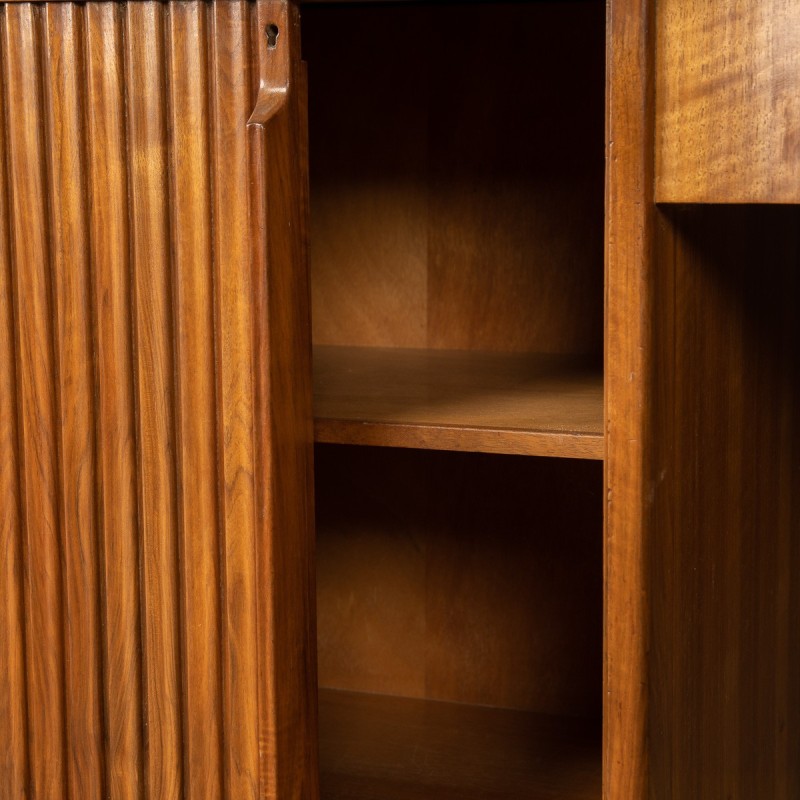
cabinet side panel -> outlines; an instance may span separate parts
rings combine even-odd
[[[797,639],[800,526],[798,491],[800,484],[800,324],[795,310],[800,274],[800,214],[796,208],[711,207],[670,210],[661,220],[656,292],[661,299],[653,333],[659,364],[657,386],[661,416],[653,462],[660,478],[653,488],[655,503],[651,580],[661,590],[654,595],[651,680],[662,696],[653,706],[652,744],[660,797],[795,798],[800,790],[800,653]]]
[[[0,5],[0,390],[0,502],[0,642],[0,720],[3,724],[0,796],[58,798],[317,798],[312,565],[310,336],[305,257],[306,145],[297,11],[281,0],[191,0],[180,3],[57,3]],[[278,47],[268,48],[265,28],[272,22],[279,27]]]

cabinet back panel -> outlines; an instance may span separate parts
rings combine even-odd
[[[597,2],[451,6],[345,6],[304,8],[304,52],[310,70],[311,254],[314,341],[323,344],[596,353],[602,350],[604,7]]]
[[[602,603],[601,464],[593,462],[318,445],[317,449],[318,617],[320,686],[585,716],[599,715],[601,698]]]

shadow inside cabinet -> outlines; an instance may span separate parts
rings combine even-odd
[[[590,2],[325,4],[303,6],[303,54],[308,64],[311,197],[310,252],[315,381],[318,625],[322,793],[325,800],[413,798],[600,798],[601,788],[603,349],[603,268],[605,5]]]
[[[324,797],[352,796],[340,787],[362,785],[368,798],[383,781],[407,781],[418,787],[380,796],[415,797],[414,791],[448,789],[462,797],[549,797],[543,786],[560,798],[599,796],[602,653],[602,464],[592,461],[319,445],[316,450],[318,631],[322,775]]]

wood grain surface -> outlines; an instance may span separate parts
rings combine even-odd
[[[253,270],[254,310],[257,417],[266,423],[255,428],[257,467],[254,546],[258,555],[268,525],[268,554],[258,558],[257,584],[258,614],[257,642],[259,649],[269,644],[262,663],[268,701],[259,703],[261,776],[269,779],[262,791],[275,800],[319,797],[317,715],[316,629],[314,579],[313,438],[310,297],[307,268],[308,162],[307,76],[299,59],[300,21],[296,6],[286,3],[280,16],[270,5],[259,6],[258,24],[253,32],[268,70],[260,76],[261,94],[251,121],[251,146],[260,159],[251,161],[251,185],[260,186],[255,210],[263,210],[267,221],[257,240],[257,262],[268,266]],[[277,22],[277,50],[267,50],[268,41],[261,33]],[[280,81],[285,70],[290,76],[290,93],[287,105]],[[236,724],[237,710],[231,707],[230,724]]]
[[[322,795],[325,800],[418,800],[435,797],[450,800],[487,800],[491,798],[528,798],[532,800],[599,800],[601,793],[599,724],[590,721],[446,703],[373,696],[347,692],[326,691],[320,692],[320,720]]]
[[[594,461],[321,445],[317,447],[318,614],[320,684],[325,687],[471,703],[589,717],[600,716],[602,665],[602,465]]]
[[[794,797],[800,790],[797,753],[800,734],[800,688],[796,624],[800,611],[794,577],[800,563],[800,517],[797,512],[798,458],[798,320],[793,308],[800,260],[799,219],[796,207],[688,206],[655,211],[652,166],[655,72],[651,20],[652,4],[615,2],[611,7],[610,40],[607,314],[606,640],[604,790],[607,798]],[[736,56],[755,47],[736,14],[753,5],[732,3],[710,9],[680,7],[683,22],[706,19],[705,33],[683,44],[676,28],[670,57],[690,64],[699,53],[709,66],[703,100],[721,102],[708,122],[708,139],[716,138],[727,155],[751,159],[757,171],[771,163],[782,176],[782,159],[764,153],[744,136],[732,151],[730,132],[765,123],[764,142],[781,129],[784,117],[773,112],[768,125],[747,103],[759,104],[761,73],[745,80],[738,99],[727,93],[726,68],[738,69]],[[685,191],[662,200],[768,200],[759,178],[729,161],[723,168],[731,183],[695,184],[708,194],[693,194],[692,176],[686,173]],[[735,29],[738,37],[726,47],[712,38]],[[679,148],[693,158],[691,130]],[[659,13],[678,12],[677,4],[665,3]],[[705,159],[703,169],[723,166]],[[752,187],[757,194],[737,194]]]
[[[23,571],[24,559],[23,522],[19,466],[18,387],[14,309],[13,253],[11,247],[11,215],[6,158],[0,158],[0,365],[0,450],[4,455],[0,460],[0,556],[0,641],[3,647],[3,659],[0,671],[0,727],[4,732],[0,753],[0,768],[6,797],[23,797],[29,785],[26,658],[24,607],[25,588]],[[6,91],[0,92],[0,153],[7,154],[6,125]],[[6,54],[5,18],[0,15],[0,59]],[[0,79],[5,86],[5,73]]]
[[[663,746],[658,731],[651,731],[649,701],[653,687],[650,674],[652,587],[648,569],[652,499],[652,426],[659,424],[652,411],[654,376],[662,366],[655,361],[651,347],[654,295],[653,291],[654,247],[653,163],[654,43],[652,33],[654,5],[650,0],[614,0],[607,7],[607,112],[605,402],[606,426],[605,497],[604,700],[603,795],[606,800],[638,800],[659,795],[650,780],[649,752]]]
[[[718,3],[693,4],[675,0],[660,1],[657,14],[656,201],[678,203],[794,203],[800,201],[800,6],[793,0],[730,0]]]
[[[125,24],[121,9],[109,4],[86,5],[86,55],[87,165],[86,190],[90,197],[105,197],[105,202],[91,204],[90,229],[91,263],[104,266],[93,270],[92,318],[94,326],[95,380],[102,388],[96,400],[96,448],[98,463],[98,513],[100,518],[102,585],[101,601],[104,624],[104,702],[108,740],[106,755],[108,791],[123,798],[140,798],[144,787],[144,763],[141,710],[142,686],[138,511],[132,322],[131,264],[129,248],[120,248],[118,243],[129,241],[129,216],[118,211],[126,207],[128,194],[125,80],[120,57]]]
[[[304,8],[304,51],[310,73],[311,259],[314,340],[316,344],[595,354],[602,353],[603,87],[603,4],[597,3],[359,5]],[[413,36],[414,58],[398,57],[408,46]]]
[[[178,538],[176,454],[176,381],[172,324],[171,250],[166,91],[165,8],[154,4],[125,4],[126,31],[124,58],[128,84],[127,121],[127,143],[130,154],[129,173],[131,264],[133,279],[133,336],[138,479],[143,677],[145,698],[144,723],[148,736],[147,780],[150,793],[169,798],[179,798],[187,765],[182,758],[182,703],[189,700],[182,696],[181,682]]]
[[[14,290],[10,300],[16,325],[15,342],[19,447],[16,451],[16,468],[20,474],[25,605],[26,678],[28,721],[29,788],[35,796],[58,797],[67,783],[68,763],[64,659],[65,640],[64,585],[69,581],[62,576],[64,544],[60,535],[57,382],[50,260],[53,246],[41,232],[49,230],[47,147],[42,131],[49,128],[40,72],[43,32],[41,7],[21,5],[4,9],[2,62],[4,71],[7,176],[10,205],[11,250]]]
[[[298,11],[282,0],[225,2],[13,4],[0,6],[0,360],[0,438],[5,456],[0,471],[2,572],[0,576],[0,723],[3,727],[0,797],[301,798],[316,797],[315,696],[310,465],[312,438],[308,304],[302,224],[306,214],[305,81],[299,64]],[[275,48],[269,50],[264,29],[274,23],[281,33]]]
[[[49,134],[46,140],[50,198],[48,227],[52,232],[50,259],[57,372],[56,397],[58,406],[61,501],[61,537],[63,551],[65,620],[70,632],[65,639],[65,694],[67,710],[68,782],[77,796],[101,799],[103,774],[102,667],[99,603],[98,530],[94,492],[96,467],[93,440],[94,425],[89,256],[87,228],[88,198],[81,185],[85,169],[81,142],[82,120],[81,95],[81,21],[73,5],[43,7],[43,49],[48,55],[42,77]]]
[[[222,789],[221,738],[223,725],[220,713],[220,595],[207,587],[220,585],[217,541],[218,498],[206,488],[214,482],[216,463],[213,278],[210,270],[197,269],[197,265],[212,263],[212,225],[209,111],[206,100],[209,90],[207,42],[209,21],[202,5],[176,3],[168,20],[167,37],[170,74],[174,76],[168,98],[169,120],[175,143],[170,154],[172,220],[175,371],[184,378],[179,382],[176,410],[176,472],[183,489],[177,506],[181,535],[177,545],[183,578],[179,602],[183,624],[181,654],[186,664],[186,705],[191,709],[184,734],[186,759],[186,793],[194,797],[218,797]]]
[[[654,426],[652,440],[649,580],[652,586],[652,650],[649,661],[651,708],[651,782],[659,797],[792,798],[800,792],[800,644],[796,633],[800,610],[800,509],[797,497],[800,480],[800,323],[795,307],[800,280],[800,214],[796,207],[691,206],[666,212],[659,220],[655,295],[661,298],[654,321]]]
[[[602,372],[591,359],[535,354],[519,354],[389,348],[364,348],[317,346],[314,351],[315,413],[315,439],[321,442],[382,445],[602,459],[605,450],[602,434]]]

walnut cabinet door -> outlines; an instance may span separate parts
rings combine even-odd
[[[314,798],[317,793],[312,559],[310,350],[304,237],[307,201],[305,95],[296,9],[283,0],[213,0],[19,3],[0,4],[0,673],[0,798],[96,798]]]

